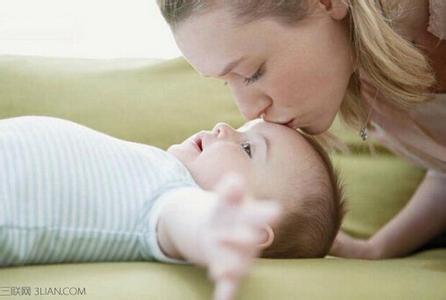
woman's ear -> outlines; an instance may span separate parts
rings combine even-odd
[[[331,17],[336,20],[341,20],[345,18],[348,12],[348,6],[345,0],[319,0],[322,5],[322,6]]]
[[[258,245],[258,248],[262,250],[268,248],[273,242],[275,237],[274,232],[270,225],[265,225],[263,228],[262,236],[262,240],[261,241]]]

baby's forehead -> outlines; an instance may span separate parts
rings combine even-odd
[[[303,138],[302,134],[295,130],[282,125],[265,121],[261,119],[256,119],[247,122],[238,129],[239,132],[255,133],[259,134],[268,138],[273,142],[277,142],[278,143],[283,142],[287,142],[291,140],[301,143],[307,144],[306,140]]]
[[[305,165],[315,163],[315,159],[318,155],[314,147],[304,135],[298,131],[282,125],[264,121],[261,119],[257,119],[248,122],[238,129],[241,132],[252,133],[261,135],[268,140],[268,142],[274,161],[281,160],[279,161],[285,160],[299,164],[302,168]]]
[[[253,130],[253,127],[255,131],[255,127],[257,124],[257,127],[261,124],[266,122],[259,118],[257,119],[256,119],[248,121],[238,128],[238,131],[244,131]]]

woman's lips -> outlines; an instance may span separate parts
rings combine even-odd
[[[291,128],[296,129],[295,119],[294,118],[292,119],[288,122],[284,124],[286,126]]]

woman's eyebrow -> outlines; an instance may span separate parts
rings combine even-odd
[[[217,76],[220,77],[224,76],[237,66],[241,61],[245,59],[245,57],[244,56],[237,59],[227,64],[223,69]]]

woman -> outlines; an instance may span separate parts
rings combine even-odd
[[[157,0],[162,12],[170,25],[178,45],[185,57],[199,73],[224,80],[230,86],[242,115],[249,119],[261,116],[266,120],[301,129],[310,134],[321,134],[329,128],[338,112],[348,125],[359,131],[362,139],[367,139],[367,127],[373,127],[373,135],[385,146],[427,170],[425,177],[410,201],[402,211],[368,240],[356,240],[341,232],[338,236],[330,253],[339,256],[372,259],[396,257],[409,254],[445,231],[446,226],[446,42],[442,39],[446,34],[446,2],[441,0],[420,1],[400,0],[325,0],[265,1]]]

